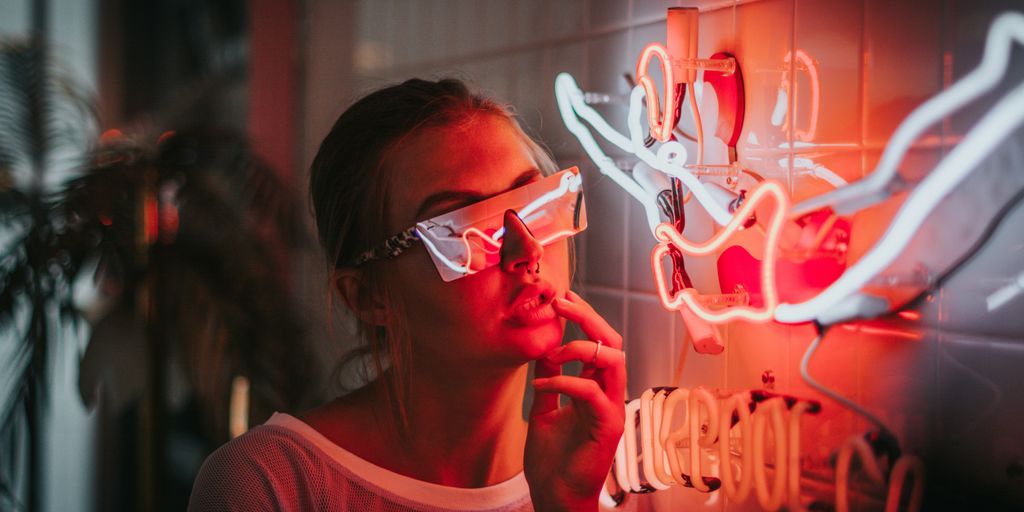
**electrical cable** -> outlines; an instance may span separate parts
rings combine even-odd
[[[820,345],[827,333],[827,328],[817,324],[818,334],[808,347],[803,356],[800,365],[800,374],[804,381],[810,386],[825,395],[833,399],[857,414],[865,418],[883,432],[891,432],[881,420],[851,400],[817,382],[817,381],[810,376],[808,369],[809,363],[811,358]]]

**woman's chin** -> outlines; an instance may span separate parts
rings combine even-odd
[[[508,339],[511,344],[522,349],[523,356],[528,360],[534,360],[540,358],[561,345],[564,331],[564,325],[560,318],[551,321],[527,326],[514,326]]]

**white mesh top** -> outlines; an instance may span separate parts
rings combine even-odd
[[[522,472],[502,483],[482,488],[455,488],[417,480],[377,466],[336,445],[307,424],[290,415],[277,413],[266,422],[219,448],[205,461],[195,482],[190,500],[189,511],[279,510],[284,511],[377,511],[388,512],[411,511],[481,511],[508,512],[533,510],[527,482]]]

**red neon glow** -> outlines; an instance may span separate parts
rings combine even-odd
[[[651,262],[655,280],[662,303],[668,310],[678,310],[685,305],[699,317],[710,322],[720,323],[736,319],[743,319],[753,322],[766,322],[772,319],[779,301],[775,282],[775,264],[777,256],[779,235],[783,227],[789,207],[789,201],[786,194],[778,183],[766,181],[756,187],[723,230],[706,242],[694,243],[687,240],[669,223],[658,224],[654,235],[661,241],[651,252]],[[766,246],[761,264],[761,288],[763,301],[759,307],[744,305],[731,307],[716,311],[707,308],[696,291],[691,288],[684,289],[673,296],[667,287],[661,262],[673,245],[685,254],[707,255],[716,251],[724,245],[731,235],[739,231],[761,202],[774,199],[775,205],[767,226]]]
[[[921,314],[919,312],[915,311],[908,310],[904,310],[899,312],[898,314],[901,318],[913,321],[917,321],[921,318]]]
[[[174,136],[177,133],[173,130],[167,130],[160,134],[157,140],[157,143],[160,144],[164,142],[168,139]]]
[[[666,48],[657,43],[652,43],[644,48],[638,61],[636,74],[638,83],[644,88],[648,120],[652,136],[660,142],[666,142],[670,140],[678,120],[676,116],[677,109],[675,93],[675,81],[669,55]],[[660,65],[664,75],[665,93],[664,111],[660,108],[656,87],[653,80],[646,72],[651,60],[655,56],[659,58]]]
[[[123,138],[123,133],[121,130],[114,128],[104,131],[100,136],[100,141],[104,143],[112,142],[117,140]]]
[[[809,120],[809,127],[806,131],[796,127],[796,123],[794,120],[794,135],[797,140],[806,141],[811,141],[815,138],[820,106],[820,81],[818,71],[815,62],[805,51],[799,49],[794,52],[797,59],[807,70],[811,88],[811,114]],[[793,89],[792,93],[794,109],[794,118],[798,94],[798,89],[794,77]],[[786,54],[784,61],[788,64],[792,61],[794,51]],[[786,122],[783,126],[783,129],[788,129],[789,121],[788,116]],[[784,85],[788,90],[788,83],[784,81]]]

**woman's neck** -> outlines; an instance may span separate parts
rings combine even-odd
[[[412,367],[406,407],[409,429],[405,442],[401,438],[381,379],[327,406],[304,415],[303,419],[338,445],[377,465],[412,478],[448,486],[471,488],[493,485],[510,479],[521,471],[527,426],[522,417],[522,405],[528,366],[502,370],[477,371],[453,376],[451,368],[424,364]]]
[[[420,479],[460,487],[481,487],[505,481],[522,471],[523,453],[527,429],[522,416],[523,395],[525,390],[527,370],[525,365],[513,369],[480,371],[472,370],[453,376],[451,369],[432,365],[419,365],[412,370],[407,408],[410,430],[411,456],[409,460],[422,475]]]

